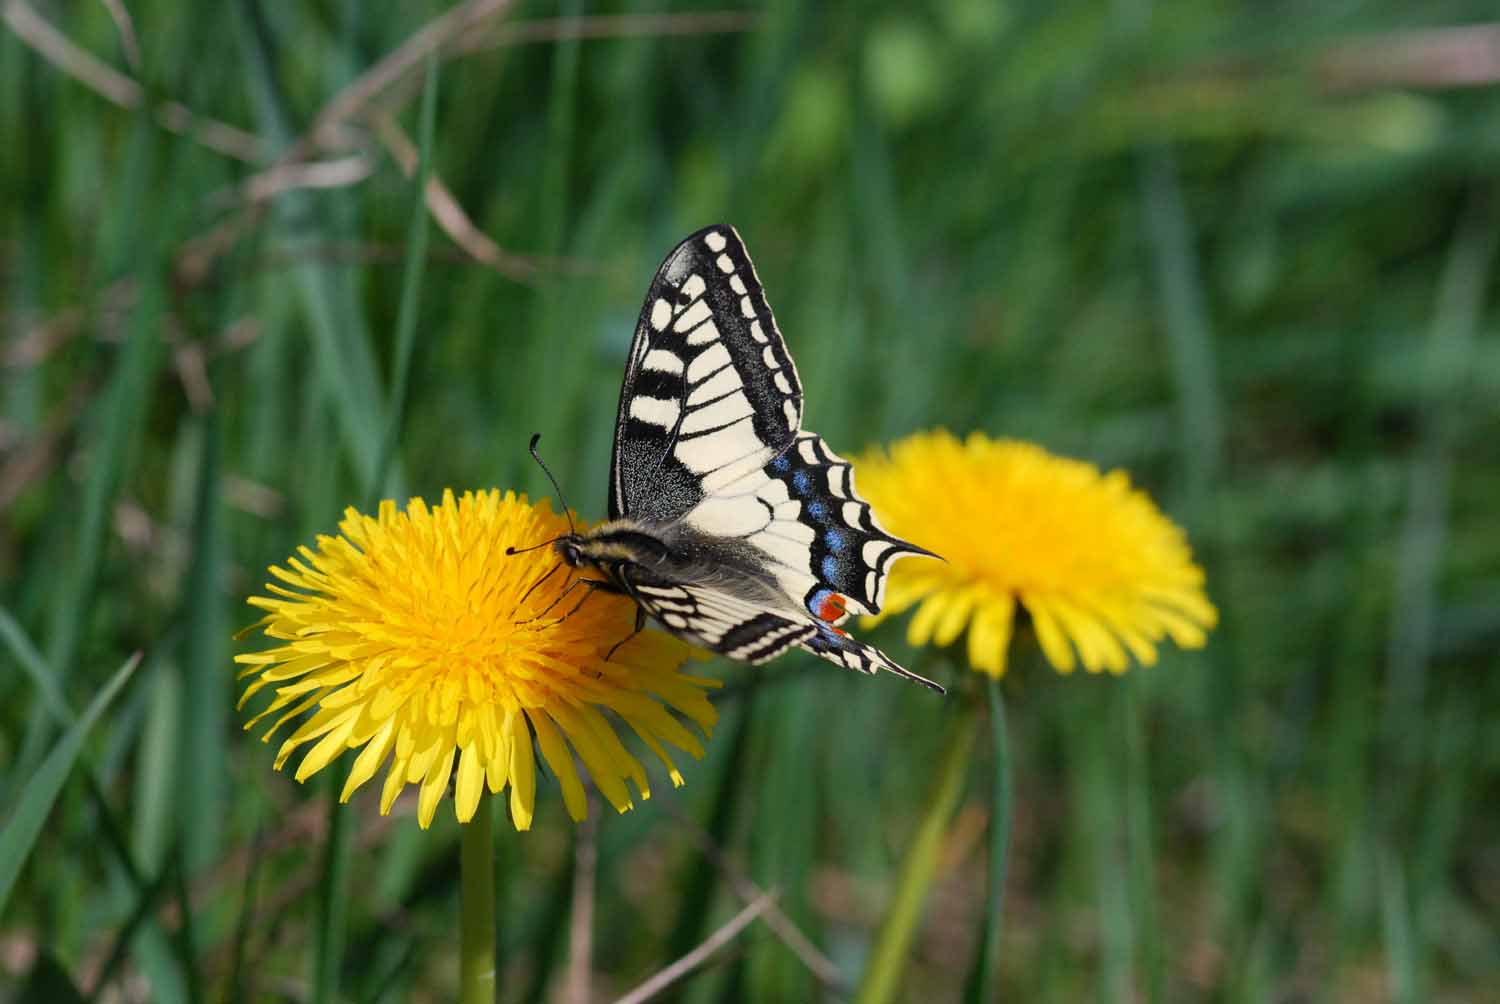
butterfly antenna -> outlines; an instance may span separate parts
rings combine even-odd
[[[529,451],[532,457],[545,473],[555,490],[569,524],[570,533],[576,534],[576,528],[574,524],[570,508],[567,504],[562,491],[555,477],[539,455],[537,448],[541,433],[534,433],[529,444]]]
[[[569,536],[576,536],[576,529],[570,509],[567,505],[557,481],[550,470],[540,457],[536,448],[541,435],[537,433],[532,436],[529,446],[529,452],[547,476],[557,494],[570,528]],[[564,535],[558,536],[529,547],[519,548],[508,546],[504,553],[508,556],[527,552],[551,545],[563,539]]]

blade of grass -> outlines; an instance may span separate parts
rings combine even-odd
[[[1153,1002],[1163,1000],[1164,985],[1153,851],[1149,762],[1142,718],[1144,714],[1141,692],[1147,681],[1139,672],[1117,682],[1121,691],[1118,702],[1122,719],[1125,775],[1125,802],[1131,908],[1137,934],[1137,946],[1145,1000]]]
[[[1172,152],[1166,147],[1154,147],[1140,153],[1140,192],[1159,293],[1180,415],[1181,453],[1186,479],[1190,523],[1203,521],[1210,490],[1221,467],[1224,423],[1215,350],[1192,233]]]
[[[17,663],[33,682],[43,703],[59,724],[65,726],[73,723],[75,716],[64,695],[59,681],[23,629],[7,610],[0,606],[0,638],[10,650]]]
[[[129,925],[129,930],[119,936],[116,947],[122,958],[137,936],[150,938],[155,947],[166,943],[152,912],[160,891],[160,880],[148,883],[136,861],[136,852],[144,855],[156,872],[163,856],[151,850],[160,845],[151,834],[152,827],[143,821],[157,818],[159,814],[151,806],[157,802],[148,794],[142,799],[147,807],[136,811],[137,851],[133,853],[120,822],[106,797],[95,769],[86,753],[80,753],[79,760],[92,809],[97,815],[97,829],[121,876],[129,887],[145,924],[145,932],[138,932],[139,922]],[[37,682],[55,679],[30,640],[4,609],[0,607],[0,630],[17,658]],[[171,740],[153,744],[148,722],[147,738],[140,756],[141,792],[159,790],[161,783],[171,775],[160,768],[164,756],[170,760]],[[76,724],[76,717],[66,705],[43,702],[54,712],[58,725],[64,728]],[[175,677],[164,668],[157,671],[162,679],[175,683]],[[160,951],[153,958],[158,966],[166,964]],[[184,971],[191,966],[190,960],[177,958]],[[96,990],[108,980],[102,975],[95,986]],[[163,643],[163,648],[171,648],[170,638]],[[156,831],[165,833],[166,826],[158,825]]]
[[[989,834],[988,880],[978,962],[970,977],[966,998],[969,1004],[986,1004],[999,1000],[999,974],[1003,927],[1004,899],[1010,838],[1013,789],[1003,699],[998,678],[991,677],[986,679],[986,696],[993,747],[994,767],[991,791],[991,815]]]
[[[177,955],[183,964],[182,977],[184,988],[184,996],[187,1001],[203,1001],[199,961],[198,939],[195,933],[195,913],[186,879],[184,859],[185,851],[180,841],[173,849],[166,866],[166,871],[170,877],[179,917],[179,921],[174,939]]]
[[[0,832],[0,913],[3,913],[16,879],[33,848],[49,813],[78,757],[85,739],[97,720],[129,679],[141,661],[141,652],[127,659],[100,691],[81,716],[66,732],[27,781],[14,805],[13,813]]]
[[[573,885],[570,906],[568,950],[564,966],[562,998],[570,1004],[589,1004],[591,983],[594,966],[594,934],[599,872],[599,799],[590,796],[587,817],[575,827]],[[491,917],[486,934],[493,935],[493,904],[489,904]],[[488,986],[490,997],[494,997],[494,982],[492,978]],[[487,856],[493,857],[492,847],[486,849]],[[478,1001],[465,1001],[464,1004],[482,1004]]]
[[[978,725],[976,707],[963,707],[950,727],[948,740],[917,829],[910,840],[894,894],[883,921],[856,994],[857,1004],[885,1004],[897,998],[910,954],[910,948],[923,913],[929,891],[936,875],[944,837],[963,793]]]
[[[350,816],[340,802],[342,782],[333,771],[324,771],[324,799],[328,821],[328,827],[319,870],[311,1000],[318,1004],[327,1004],[337,999],[340,975],[347,935],[349,886],[348,878],[352,836]]]
[[[1224,455],[1225,411],[1214,331],[1192,223],[1182,189],[1175,153],[1167,144],[1141,144],[1136,151],[1136,193],[1151,259],[1151,272],[1166,340],[1176,408],[1181,479],[1181,506],[1187,528],[1205,533],[1196,545],[1210,581],[1217,582],[1221,609],[1235,608],[1230,563],[1215,559],[1235,545],[1236,523],[1219,487]],[[1219,918],[1226,944],[1245,947],[1253,935],[1253,905],[1260,890],[1266,830],[1273,824],[1254,785],[1255,776],[1239,738],[1245,670],[1254,660],[1231,656],[1232,625],[1226,623],[1220,634],[1229,636],[1211,649],[1194,711],[1211,743],[1215,781],[1224,793],[1227,820],[1213,844],[1224,907]],[[1150,889],[1150,803],[1135,808],[1139,798],[1149,798],[1149,787],[1132,787],[1127,804],[1131,828],[1131,884],[1134,895],[1153,899],[1139,932],[1148,996],[1159,1000],[1163,986],[1160,922]],[[1132,761],[1132,778],[1147,765],[1143,756]],[[1126,30],[1134,32],[1142,26],[1131,23]]]
[[[1454,856],[1460,844],[1457,839],[1467,821],[1472,818],[1475,759],[1480,720],[1486,713],[1482,706],[1473,702],[1465,685],[1449,695],[1433,728],[1437,740],[1432,762],[1436,780],[1424,809],[1422,826],[1411,868],[1412,909],[1415,917],[1414,934],[1417,949],[1416,974],[1419,989],[1425,990],[1431,967],[1427,946],[1441,938],[1441,909],[1455,892],[1451,887]]]
[[[574,143],[578,113],[579,38],[569,38],[552,49],[543,147],[533,195],[538,246],[544,254],[561,254],[567,246],[570,204],[569,191],[575,156]],[[531,305],[531,321],[537,335],[519,356],[523,366],[514,371],[523,375],[520,387],[512,383],[516,410],[507,412],[513,421],[546,430],[563,428],[565,417],[573,406],[572,398],[556,390],[563,385],[562,371],[579,367],[564,364],[566,357],[554,350],[578,329],[573,302],[556,281],[539,287]],[[567,0],[558,6],[560,15],[575,19],[583,8],[580,0]],[[533,497],[547,494],[537,470],[528,463],[525,476],[538,488]],[[558,472],[565,485],[576,480],[575,462],[570,458]]]
[[[50,949],[44,949],[30,969],[16,999],[22,1002],[46,1002],[50,1004],[82,1004],[85,999],[60,960],[56,958]]]
[[[362,485],[373,481],[382,431],[385,427],[373,354],[361,317],[349,316],[349,298],[342,291],[347,279],[336,267],[313,258],[299,261],[293,272],[313,341],[314,356],[321,386],[331,399],[343,446],[347,449]],[[257,0],[240,0],[240,35],[249,73],[248,87],[260,130],[284,145],[293,141],[292,115],[272,67],[276,66],[275,43]],[[284,249],[292,254],[329,236],[319,230],[326,221],[319,204],[307,191],[291,190],[275,201],[273,209],[285,238]]]
[[[1420,383],[1421,439],[1409,466],[1405,517],[1400,533],[1387,648],[1387,682],[1382,722],[1385,739],[1399,768],[1382,800],[1387,818],[1377,825],[1392,831],[1404,825],[1410,811],[1420,805],[1420,817],[1431,827],[1442,818],[1438,808],[1455,800],[1454,786],[1461,785],[1461,772],[1441,771],[1434,782],[1424,782],[1424,761],[1442,751],[1431,749],[1434,735],[1452,741],[1446,729],[1434,731],[1433,714],[1429,711],[1428,682],[1442,588],[1440,582],[1449,546],[1455,441],[1463,409],[1472,398],[1465,392],[1475,360],[1475,339],[1486,316],[1487,297],[1500,238],[1492,197],[1487,189],[1471,193],[1445,261],[1422,360]],[[1418,868],[1409,873],[1401,863],[1412,855],[1398,853],[1391,844],[1400,837],[1388,831],[1379,876],[1391,996],[1398,1004],[1422,999],[1420,981],[1425,965],[1427,928],[1420,921],[1424,886],[1415,880],[1435,877],[1419,868],[1426,855],[1418,855]]]
[[[123,272],[131,261],[139,299],[131,317],[129,337],[113,364],[106,390],[90,416],[87,434],[89,463],[71,547],[54,582],[46,640],[46,659],[60,685],[65,682],[75,663],[84,625],[88,622],[103,551],[109,514],[126,463],[141,427],[162,344],[161,331],[165,297],[161,265],[148,230],[146,254],[141,253],[142,231],[140,227],[147,190],[156,171],[158,137],[150,122],[138,115],[117,199],[122,206],[107,248],[111,279]],[[18,779],[29,776],[52,734],[51,719],[40,710],[32,717],[18,758]]]
[[[245,965],[250,938],[256,919],[256,900],[260,868],[263,860],[262,829],[258,823],[249,843],[249,857],[241,893],[241,906],[235,925],[224,998],[228,1004],[238,1004],[242,1001],[258,999],[255,992],[255,967]]]
[[[754,695],[759,676],[751,676],[742,706],[734,710],[734,732],[730,738],[722,768],[716,774],[713,788],[709,794],[710,808],[706,827],[708,838],[716,846],[726,847],[745,799],[739,780],[745,776],[752,731],[751,723],[756,699]],[[707,855],[699,854],[687,871],[681,888],[676,919],[665,943],[667,957],[682,957],[703,940],[718,891],[714,865]]]
[[[566,941],[569,908],[574,880],[575,857],[570,848],[564,867],[559,870],[543,901],[545,905],[536,927],[535,937],[527,947],[527,955],[533,966],[526,992],[520,999],[528,1001],[537,1001],[549,999],[547,990]]]
[[[201,422],[191,560],[186,581],[182,719],[180,731],[181,805],[192,810],[178,814],[184,867],[195,872],[214,860],[218,853],[228,775],[225,718],[232,704],[229,694],[230,673],[220,668],[230,665],[227,643],[230,635],[224,597],[221,589],[227,544],[223,530],[220,425],[215,408]]]
[[[1410,466],[1406,515],[1399,542],[1397,570],[1388,644],[1388,682],[1383,722],[1387,738],[1409,762],[1417,760],[1425,731],[1421,725],[1437,603],[1437,582],[1448,534],[1448,499],[1452,477],[1452,445],[1457,408],[1466,400],[1462,386],[1472,367],[1473,343],[1485,316],[1486,297],[1500,236],[1488,193],[1475,193],[1464,210],[1445,265],[1425,349],[1420,392],[1423,417],[1423,438]]]
[[[1418,993],[1416,960],[1406,874],[1401,862],[1388,848],[1380,850],[1377,876],[1381,899],[1388,995],[1393,1004],[1413,1004],[1424,998]]]
[[[759,714],[752,723],[759,750],[759,786],[750,793],[758,818],[777,817],[777,827],[761,832],[751,848],[752,873],[759,886],[788,890],[781,907],[801,926],[808,926],[807,898],[818,834],[819,785],[811,781],[821,738],[819,708],[827,703],[816,696],[819,687],[837,684],[807,673],[797,685],[757,696]],[[748,997],[757,1000],[807,1000],[814,994],[814,980],[798,959],[778,942],[767,941],[751,947],[748,958]]]
[[[389,404],[387,408],[388,422],[383,436],[372,481],[367,494],[372,511],[383,496],[388,469],[395,450],[405,410],[405,401],[427,255],[428,221],[424,195],[431,172],[437,100],[437,56],[428,55],[419,124],[419,161],[413,182],[414,198],[408,228],[400,298],[396,326],[396,344]]]
[[[179,807],[175,796],[180,776],[182,709],[182,683],[178,668],[168,660],[156,659],[143,675],[143,684],[147,692],[143,727],[134,764],[135,782],[131,805],[132,838],[136,855],[142,868],[151,875],[161,870],[176,829],[192,803],[185,802]]]
[[[132,950],[132,946],[147,928],[165,893],[168,877],[163,868],[148,885],[137,891],[129,915],[121,925],[116,928],[109,950],[104,955],[105,960],[95,979],[90,999],[98,999],[110,985],[119,969]]]

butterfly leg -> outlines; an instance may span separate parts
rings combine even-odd
[[[524,603],[530,596],[533,591],[564,566],[564,562],[560,562],[551,569],[532,584],[522,596],[519,602]]]
[[[631,640],[643,630],[647,617],[645,609],[637,605],[634,628],[630,634],[614,644],[605,656],[605,661],[609,661],[617,650],[623,645]]]
[[[619,592],[620,590],[611,583],[602,580],[582,579],[586,587],[585,592],[568,612],[560,619],[565,620],[577,613],[587,599],[597,591],[610,592]]]
[[[608,592],[619,592],[618,588],[607,582],[600,580],[590,579],[580,576],[573,579],[546,608],[531,618],[515,622],[519,624],[531,623],[544,617],[550,612],[577,587],[581,584],[588,588],[585,594],[567,616],[571,616],[588,596],[596,589],[603,589]]]

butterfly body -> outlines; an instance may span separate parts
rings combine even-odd
[[[616,426],[607,522],[557,541],[557,552],[568,565],[597,571],[603,588],[628,595],[669,632],[731,658],[758,664],[795,646],[862,673],[888,670],[941,691],[940,687],[905,670],[878,649],[859,643],[838,626],[853,614],[878,612],[889,565],[898,557],[931,553],[885,533],[855,489],[852,468],[815,434],[801,429],[802,389],[792,361],[740,238],[731,227],[721,225],[703,229],[681,242],[662,263],[648,290],[627,363]]]
[[[583,533],[567,535],[556,544],[559,555],[572,567],[592,569],[604,577],[599,587],[640,599],[643,592],[657,619],[678,633],[692,632],[686,616],[689,607],[678,594],[678,590],[709,591],[722,595],[726,602],[802,619],[808,613],[791,604],[774,575],[766,570],[764,554],[745,541],[700,533],[685,523],[649,525],[624,518],[605,522]],[[677,606],[683,607],[683,618],[669,617]]]

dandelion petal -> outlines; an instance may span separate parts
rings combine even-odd
[[[272,570],[266,594],[248,599],[263,614],[253,626],[275,643],[264,650],[235,656],[243,686],[241,708],[266,689],[272,700],[248,719],[250,729],[275,716],[267,737],[285,723],[302,719],[275,755],[277,768],[306,746],[295,775],[302,781],[331,764],[346,748],[357,751],[340,795],[347,800],[387,763],[379,809],[388,813],[407,784],[418,785],[417,822],[428,827],[453,778],[455,817],[471,819],[485,787],[497,794],[509,785],[511,818],[517,829],[529,829],[534,815],[537,775],[532,736],[558,782],[570,815],[581,820],[588,802],[574,756],[580,757],[593,783],[622,812],[633,805],[627,781],[648,796],[646,769],[620,741],[605,710],[620,716],[665,763],[675,785],[683,776],[664,754],[664,742],[699,756],[716,716],[705,694],[718,683],[680,672],[693,649],[675,638],[648,631],[615,654],[612,642],[631,633],[636,607],[625,597],[599,595],[566,618],[534,616],[558,600],[574,576],[554,573],[558,558],[547,548],[506,556],[505,548],[541,542],[568,530],[567,518],[510,492],[446,493],[435,507],[413,498],[403,510],[387,499],[372,517],[348,508],[336,535],[324,535]]]

